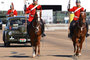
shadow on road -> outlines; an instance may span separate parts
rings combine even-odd
[[[72,57],[72,55],[53,55],[51,56],[60,57]]]
[[[15,55],[11,56],[3,56],[5,57],[16,58],[33,58],[30,56],[22,56],[18,55]]]
[[[18,58],[31,58],[31,56],[23,56],[15,55],[13,56],[9,56],[7,57]]]
[[[65,57],[72,58],[74,60],[78,60],[80,58],[78,56],[68,55],[53,55],[51,56],[60,57]]]

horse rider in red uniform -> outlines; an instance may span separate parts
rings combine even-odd
[[[33,3],[31,4],[26,8],[26,5],[24,6],[24,10],[26,14],[29,14],[29,18],[27,23],[27,33],[29,33],[28,28],[30,28],[30,24],[33,20],[34,18],[36,10],[40,10],[40,19],[41,19],[41,21],[43,20],[41,19],[42,8],[41,5],[38,5],[38,0],[33,0]],[[41,22],[42,24],[41,26],[42,26],[42,37],[47,36],[44,34],[44,23],[43,22]],[[36,8],[34,8],[37,5],[37,7]],[[34,9],[33,8],[34,8]],[[32,10],[33,9],[33,10]]]
[[[15,4],[11,3],[10,8],[7,13],[7,16],[10,17],[17,16],[17,12],[18,11],[14,10],[14,5]]]
[[[84,11],[84,9],[85,8],[81,7],[80,2],[81,4],[80,0],[76,0],[76,6],[74,6],[74,7],[70,9],[70,8],[69,6],[68,11],[73,12],[74,12],[74,18],[72,22],[70,24],[70,28],[69,26],[70,32],[71,33],[67,36],[71,38],[73,34],[73,30],[76,23],[77,22],[78,22],[80,14],[80,11]],[[88,24],[86,22],[87,32],[86,37],[88,37],[89,36],[88,31]]]

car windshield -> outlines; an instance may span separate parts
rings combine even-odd
[[[20,25],[25,25],[25,18],[21,18],[17,19],[12,19],[8,21],[8,27],[11,26],[12,28],[22,26]]]
[[[16,24],[21,25],[25,24],[25,20],[12,20],[11,22],[10,20],[10,25]]]

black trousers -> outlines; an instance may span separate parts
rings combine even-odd
[[[42,31],[42,34],[44,34],[45,30],[45,24],[41,18],[41,25],[42,29],[41,27]]]
[[[87,32],[88,34],[88,30],[89,26],[88,28],[88,23],[86,21]]]
[[[73,35],[73,31],[77,21],[73,20],[70,24],[70,28],[69,26],[70,32],[71,37]]]
[[[29,35],[30,28],[31,26],[31,22],[27,21],[27,34]]]

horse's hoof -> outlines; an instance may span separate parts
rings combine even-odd
[[[39,57],[40,57],[40,54],[36,55]]]
[[[32,56],[32,58],[35,58],[35,56]]]
[[[36,55],[34,53],[32,57],[34,58]]]
[[[74,53],[74,56],[76,56],[76,53]]]
[[[75,55],[79,57],[79,53],[75,53],[77,54]]]
[[[73,55],[76,56],[76,54]]]
[[[81,53],[79,53],[79,56],[81,56]]]

